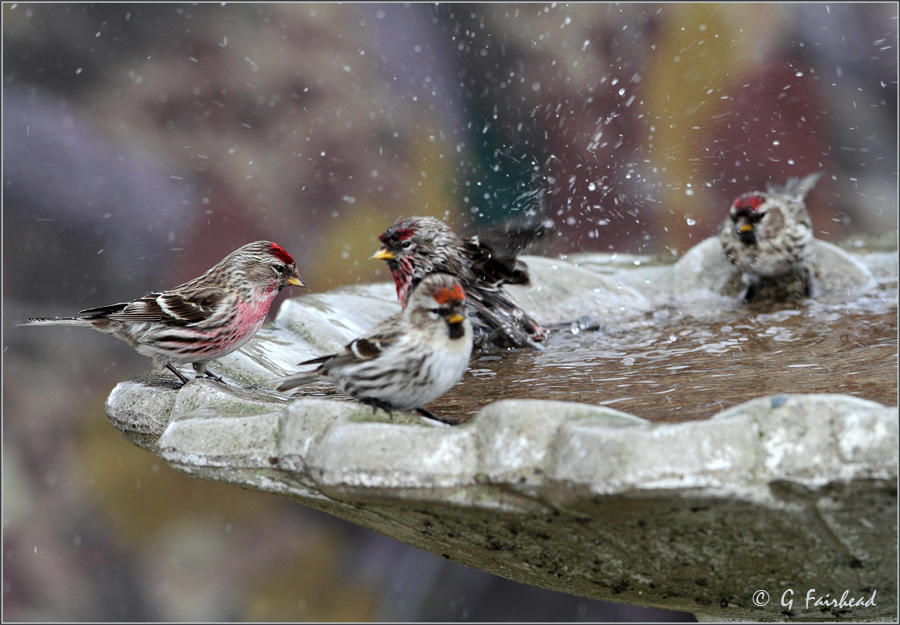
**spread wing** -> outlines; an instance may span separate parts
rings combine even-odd
[[[524,262],[515,257],[517,250],[510,254],[503,255],[496,253],[492,247],[481,241],[478,236],[472,236],[464,242],[464,249],[472,264],[472,269],[478,279],[495,285],[510,284],[528,285],[530,281],[527,266]]]
[[[808,175],[801,179],[796,177],[789,178],[783,186],[773,182],[767,183],[766,187],[768,192],[785,194],[799,200],[803,200],[824,174],[824,172],[820,171]]]
[[[470,258],[476,276],[486,282],[499,286],[505,284],[530,285],[527,265],[516,258],[521,254],[539,247],[545,247],[555,227],[554,222],[549,218],[552,190],[546,177],[539,173],[534,173],[527,189],[511,200],[507,218],[501,223],[480,227],[477,236],[471,237],[464,242],[466,255]]]

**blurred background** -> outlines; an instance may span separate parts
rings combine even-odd
[[[557,594],[490,576],[277,497],[187,478],[120,437],[104,418],[103,400],[116,383],[146,371],[150,362],[109,337],[79,329],[16,327],[26,316],[61,315],[172,286],[199,274],[243,242],[276,239],[294,255],[312,291],[388,278],[383,263],[368,260],[383,229],[400,216],[435,214],[465,233],[519,219],[551,219],[556,227],[541,252],[616,251],[676,257],[716,230],[737,194],[822,169],[828,173],[808,198],[817,237],[828,240],[897,229],[897,7],[894,3],[646,4],[3,4],[3,620],[565,620],[692,620],[689,616]],[[545,203],[518,201],[536,187],[549,192]]]

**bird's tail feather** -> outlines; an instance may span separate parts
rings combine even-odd
[[[91,322],[87,319],[81,318],[75,318],[71,317],[65,318],[53,317],[55,318],[29,318],[25,320],[25,322],[18,324],[21,326],[34,326],[51,325],[74,326],[92,326]]]
[[[301,373],[274,379],[269,381],[268,386],[274,386],[279,391],[286,391],[318,381],[321,381],[321,376],[315,373]]]

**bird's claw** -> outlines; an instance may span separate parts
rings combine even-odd
[[[461,421],[448,419],[435,415],[429,411],[423,408],[417,408],[416,412],[425,417],[448,425],[457,425],[461,423]]]
[[[222,377],[217,375],[212,372],[208,370],[204,372],[205,376],[217,382],[221,383],[225,383]]]

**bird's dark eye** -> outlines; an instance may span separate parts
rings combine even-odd
[[[406,249],[410,247],[411,245],[411,241],[407,240],[401,243],[401,247],[404,249]]]
[[[274,269],[278,274],[282,274],[286,271],[286,267],[283,265],[276,265],[275,264]]]

